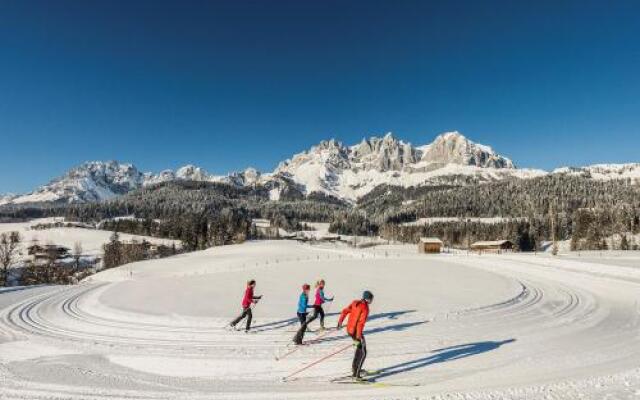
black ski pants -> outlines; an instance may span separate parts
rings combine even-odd
[[[252,319],[252,310],[250,306],[249,307],[243,308],[242,313],[235,319],[231,322],[231,326],[235,327],[240,321],[246,317],[247,318],[246,325],[246,331],[250,330]]]
[[[363,365],[365,360],[367,356],[367,352],[366,341],[364,335],[360,340],[360,344],[356,348],[352,364],[352,369],[353,377],[360,377],[361,375]],[[351,337],[356,341],[355,335]]]

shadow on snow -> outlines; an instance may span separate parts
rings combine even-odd
[[[288,327],[289,326],[298,324],[298,318],[296,317],[286,319],[252,326],[252,330],[259,332],[276,330]],[[400,311],[396,311],[380,313],[369,316],[368,320],[370,321],[378,319],[385,319],[395,320],[400,316],[406,314],[415,312],[417,310],[402,310]],[[329,317],[341,315],[339,312],[333,312],[331,313],[326,313],[324,317]],[[373,331],[368,331],[369,334]]]
[[[399,374],[426,367],[433,364],[442,363],[469,357],[495,350],[506,344],[514,343],[517,339],[509,339],[502,341],[488,341],[471,343],[433,350],[429,356],[401,363],[381,369],[375,377],[376,381],[380,379]]]

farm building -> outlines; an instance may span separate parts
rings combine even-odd
[[[27,248],[29,256],[30,254],[35,259],[60,259],[65,258],[69,256],[70,250],[69,248],[62,246],[50,244],[43,245],[33,244]]]
[[[52,262],[58,264],[70,256],[70,249],[66,247],[52,244],[41,245],[37,244],[33,244],[27,248],[27,252],[30,257],[30,261],[38,265],[48,264]]]
[[[421,238],[418,245],[418,251],[421,253],[440,253],[443,247],[443,243],[440,239],[436,238]]]
[[[279,237],[279,231],[278,227],[274,226],[269,219],[253,219],[252,223],[256,233],[259,237],[267,239],[273,239]]]
[[[471,250],[476,251],[480,253],[485,252],[501,253],[504,251],[511,251],[515,248],[512,242],[508,240],[497,240],[495,241],[482,241],[476,242],[471,245]]]

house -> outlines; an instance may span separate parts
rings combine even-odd
[[[476,251],[480,253],[484,252],[501,253],[507,251],[513,251],[515,245],[509,240],[497,240],[495,241],[479,241],[472,244],[470,249],[473,251]]]
[[[38,245],[40,244],[33,244],[27,248],[28,254],[32,257],[33,261],[38,262],[57,261],[69,257],[70,253],[70,249],[66,247],[52,244]]]
[[[421,238],[418,244],[418,249],[419,253],[439,253],[442,251],[443,243],[440,239],[431,237],[426,238]]]
[[[272,225],[271,221],[267,219],[253,219],[252,224],[254,228],[257,235],[262,238],[268,239],[279,238],[280,234],[280,229],[276,226]]]

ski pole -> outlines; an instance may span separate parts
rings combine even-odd
[[[334,332],[338,332],[340,330],[336,329],[330,329],[319,335],[315,338],[308,341],[304,344],[312,344],[318,342],[322,339]],[[282,355],[275,358],[276,361],[283,360],[281,359],[285,358],[294,353],[302,348],[303,347],[299,345],[294,348],[288,351]]]
[[[350,344],[349,344],[345,346],[307,365],[282,378],[282,381],[286,381],[292,377],[328,359],[352,347],[354,345]]]

